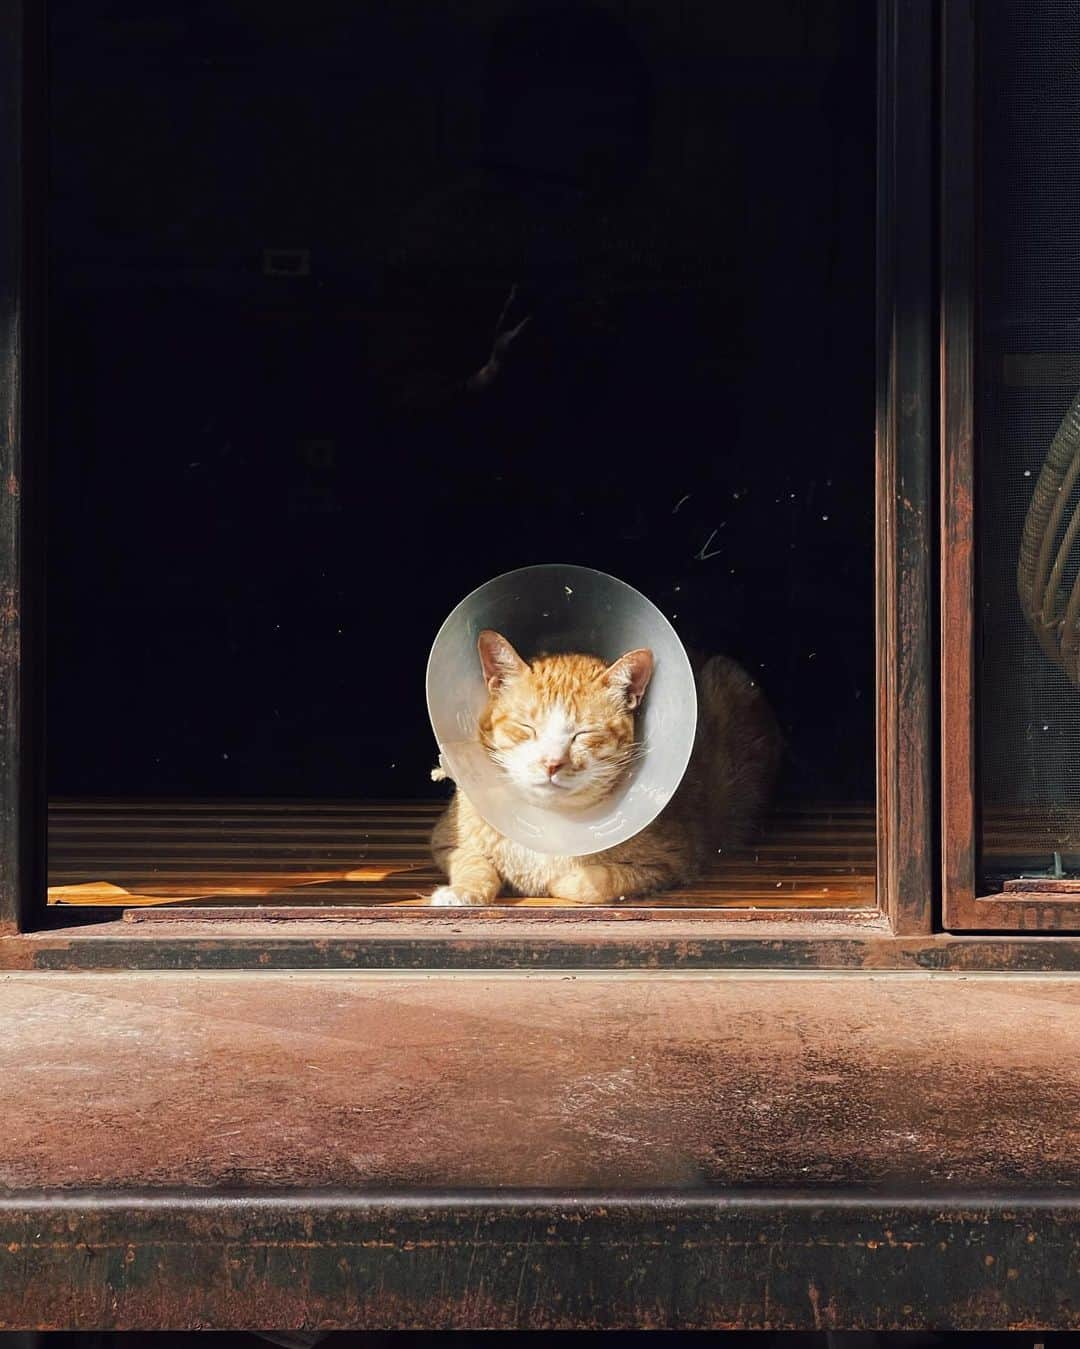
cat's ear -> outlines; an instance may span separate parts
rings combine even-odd
[[[627,707],[632,710],[640,704],[654,669],[654,659],[651,650],[643,648],[633,650],[623,655],[604,671],[603,679],[622,696]]]
[[[477,643],[484,679],[488,690],[494,694],[510,677],[526,671],[529,667],[506,638],[494,630],[486,629],[480,632]]]

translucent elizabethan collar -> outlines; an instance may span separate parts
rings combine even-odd
[[[495,577],[462,600],[441,626],[430,653],[426,681],[428,709],[443,767],[487,822],[509,838],[536,851],[567,856],[589,855],[625,841],[646,827],[666,805],[683,779],[693,745],[697,718],[696,689],[690,661],[674,629],[657,607],[632,587],[604,573],[573,565],[551,564],[523,568]],[[618,787],[602,801],[584,809],[541,807],[522,798],[479,743],[477,726],[488,697],[477,649],[478,634],[488,627],[504,635],[526,661],[541,653],[587,652],[610,663],[629,650],[646,647],[654,653],[654,671],[637,716],[637,740],[645,748]]]

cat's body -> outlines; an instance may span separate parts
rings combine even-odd
[[[755,826],[767,802],[780,757],[781,737],[769,706],[756,684],[732,660],[714,655],[697,673],[699,715],[694,750],[681,786],[656,820],[634,837],[609,850],[579,858],[538,853],[507,838],[482,820],[464,793],[457,791],[433,831],[433,854],[450,881],[431,898],[436,905],[492,904],[500,894],[552,897],[576,904],[601,904],[652,893],[689,882],[718,851],[739,844]],[[565,787],[568,807],[574,799],[589,805],[613,789],[635,753],[633,712],[643,697],[653,666],[649,651],[631,652],[611,666],[588,656],[546,656],[526,665],[498,633],[481,636],[481,653],[491,698],[480,725],[481,739],[520,790],[535,799],[549,799]]]

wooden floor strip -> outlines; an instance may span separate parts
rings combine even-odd
[[[431,892],[442,880],[432,861],[427,843],[442,802],[146,801],[60,800],[50,804],[49,903],[134,908],[145,906],[374,906],[408,909],[425,907]],[[827,804],[816,808],[798,807],[777,816],[751,847],[718,855],[713,867],[690,887],[628,903],[667,909],[846,909],[873,905],[875,896],[875,822],[871,807]],[[527,898],[506,900],[513,907],[558,907],[556,900]]]

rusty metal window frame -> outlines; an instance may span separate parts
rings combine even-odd
[[[937,443],[935,114],[939,9],[933,0],[878,0],[878,349],[876,454],[878,714],[878,909],[844,915],[849,923],[816,923],[834,954],[842,942],[875,944],[895,938],[930,939],[934,930],[937,862],[934,593],[936,523],[931,478]],[[8,129],[0,171],[0,276],[5,320],[0,359],[0,447],[6,491],[0,494],[0,572],[6,599],[0,611],[0,648],[4,661],[0,735],[0,921],[7,933],[29,933],[43,925],[44,782],[40,710],[42,566],[38,483],[45,455],[44,401],[45,345],[36,320],[41,284],[45,55],[43,8],[21,0],[4,0],[0,74]],[[814,926],[785,914],[770,918],[743,913],[741,922],[679,918],[680,940],[783,946],[783,931]],[[515,922],[469,923],[470,933],[507,944],[510,931],[524,933]],[[594,945],[606,939],[600,929],[620,929],[626,943],[629,930],[663,924],[593,923]],[[550,941],[586,926],[569,920],[542,923]],[[252,935],[219,937],[254,955],[260,941]],[[363,936],[356,936],[350,963],[367,963]],[[316,939],[297,930],[289,945],[301,952]],[[85,912],[84,919],[116,919],[116,910]]]
[[[41,616],[44,598],[44,551],[40,528],[36,530],[45,445],[44,408],[45,343],[43,321],[32,299],[42,293],[44,233],[42,214],[45,158],[42,148],[45,89],[44,5],[36,8],[30,0],[3,0],[0,10],[0,220],[0,593],[0,933],[27,929],[36,896],[44,893],[44,739],[41,715]]]
[[[941,66],[941,482],[942,504],[941,555],[941,808],[943,927],[957,931],[1080,931],[1080,897],[1067,888],[1033,882],[1008,893],[980,894],[977,878],[977,779],[975,682],[976,441],[975,374],[977,305],[978,115],[977,28],[980,9],[970,0],[943,0]]]

